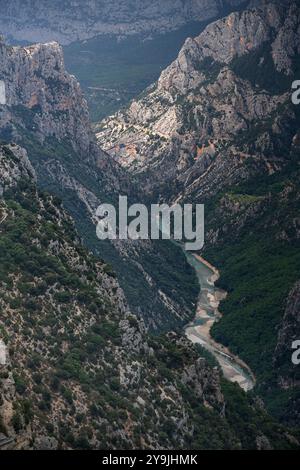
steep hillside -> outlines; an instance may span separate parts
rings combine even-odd
[[[148,34],[176,29],[181,26],[192,21],[202,21],[215,18],[219,13],[246,3],[245,0],[166,0],[162,2],[158,0],[136,0],[132,2],[125,0],[90,0],[83,2],[73,2],[69,0],[60,1],[56,0],[49,3],[47,0],[14,0],[8,3],[2,0],[0,4],[1,8],[0,30],[10,38],[17,40],[26,40],[30,42],[42,42],[52,40],[56,40],[63,44],[94,37],[98,35],[107,35],[126,36],[138,33]]]
[[[42,44],[26,47],[10,47],[1,42],[0,47],[0,78],[6,86],[6,105],[0,105],[0,137],[7,142],[16,142],[25,147],[37,174],[39,186],[48,190],[62,198],[66,207],[74,218],[78,229],[85,242],[95,253],[100,250],[100,241],[96,238],[95,221],[95,211],[100,203],[118,202],[118,194],[128,194],[138,200],[138,191],[123,170],[98,147],[90,125],[87,106],[77,80],[65,71],[62,49],[57,43]],[[198,292],[196,277],[179,249],[168,243],[159,245],[136,243],[124,245],[107,243],[101,251],[106,260],[113,264],[132,310],[144,317],[146,323],[153,328],[168,329],[168,325],[180,325],[192,316]],[[182,283],[185,287],[182,292]]]
[[[76,76],[79,81],[87,99],[92,119],[95,122],[115,112],[136,96],[157,79],[162,70],[174,60],[187,37],[198,35],[209,22],[216,18],[224,16],[230,11],[245,7],[249,0],[226,0],[150,1],[136,0],[132,2],[121,0],[89,1],[80,2],[60,1],[53,2],[29,0],[25,1],[12,0],[8,3],[0,0],[1,11],[0,30],[10,43],[23,45],[34,42],[57,41],[64,45],[64,53],[68,71]]]
[[[98,126],[98,140],[115,159],[144,185],[150,198],[177,201],[206,203],[206,242],[203,255],[221,270],[221,284],[230,294],[221,307],[224,317],[213,329],[214,338],[224,344],[248,363],[257,376],[257,389],[268,405],[270,410],[283,420],[297,426],[299,413],[299,371],[291,362],[293,338],[300,334],[297,320],[290,317],[290,298],[295,296],[295,286],[299,278],[299,156],[300,116],[298,107],[291,103],[291,84],[300,77],[299,44],[300,15],[299,2],[253,2],[255,7],[241,13],[235,13],[208,26],[198,38],[187,40],[176,61],[162,73],[159,80],[128,108],[105,120]],[[283,348],[283,336],[287,342]]]
[[[269,408],[276,416],[294,426],[299,426],[300,399],[299,378],[299,366],[292,364],[292,343],[300,334],[297,306],[297,283],[300,271],[300,246],[299,237],[300,233],[299,147],[294,149],[295,161],[283,171],[270,176],[256,177],[245,184],[229,188],[214,201],[213,210],[207,214],[207,243],[203,255],[220,268],[222,274],[220,285],[230,293],[221,308],[224,315],[222,319],[213,329],[214,338],[228,346],[248,363],[255,372],[257,379],[257,390],[263,397]]]
[[[199,35],[209,21],[201,22],[195,21],[173,31],[162,33],[157,32],[150,37],[139,34],[131,35],[121,40],[115,36],[102,36],[72,43],[63,47],[66,69],[77,77],[84,92],[88,103],[92,121],[97,122],[114,113],[124,106],[141,93],[144,89],[157,80],[160,74],[177,56],[187,37]]]
[[[231,184],[250,175],[252,167],[256,164],[256,171],[273,172],[283,164],[282,145],[277,146],[278,140],[291,142],[293,128],[287,130],[288,124],[293,119],[294,111],[290,98],[291,85],[299,69],[299,8],[295,2],[290,2],[289,10],[279,4],[266,2],[265,6],[233,14],[208,26],[199,37],[187,40],[178,57],[161,75],[158,81],[126,109],[101,122],[98,127],[97,140],[113,157],[133,174],[137,174],[150,193],[161,194],[170,198],[200,199],[214,193],[226,184]],[[286,131],[286,138],[281,137]]]
[[[298,446],[296,438],[279,426],[259,407],[236,386],[221,382],[218,369],[212,367],[185,339],[174,334],[158,339],[152,339],[146,334],[144,326],[127,308],[122,292],[108,266],[91,255],[81,245],[72,222],[57,199],[36,189],[34,171],[24,150],[16,145],[1,145],[0,150],[0,262],[0,447],[6,449],[61,449],[196,448],[293,448]],[[244,421],[236,420],[237,414],[243,415]]]

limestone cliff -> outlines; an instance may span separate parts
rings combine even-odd
[[[299,387],[298,374],[291,361],[292,351],[288,349],[295,338],[291,328],[285,329],[285,310],[288,296],[299,277],[300,264],[299,173],[299,139],[300,131],[299,108],[291,103],[291,88],[293,81],[299,79],[300,51],[300,18],[299,1],[251,1],[251,8],[230,15],[209,25],[200,36],[187,40],[178,57],[161,75],[159,79],[127,108],[101,122],[97,129],[98,142],[130,173],[134,175],[150,199],[175,202],[205,203],[205,245],[202,255],[221,270],[220,286],[230,293],[220,307],[224,317],[213,326],[212,334],[217,341],[228,346],[248,363],[256,374],[258,391],[271,411],[282,420],[294,425],[299,414]],[[279,358],[275,355],[277,341],[281,342],[285,330],[286,349]],[[291,325],[297,325],[294,317]]]
[[[126,109],[100,123],[97,129],[98,141],[113,157],[133,174],[137,174],[150,193],[167,195],[175,200],[179,197],[196,201],[205,198],[225,186],[248,177],[253,170],[272,173],[284,163],[283,148],[273,145],[285,131],[285,123],[295,119],[295,110],[291,104],[290,91],[300,50],[299,35],[300,13],[296,2],[289,2],[287,8],[276,2],[264,2],[262,6],[236,13],[209,25],[199,37],[187,40],[178,57],[161,75],[158,81]],[[290,146],[297,132],[290,136],[287,131]]]
[[[35,169],[40,187],[47,189],[61,197],[75,219],[79,230],[89,248],[112,263],[119,276],[129,302],[133,310],[143,316],[147,324],[153,328],[168,328],[167,324],[183,323],[192,317],[194,305],[198,292],[196,278],[178,249],[184,268],[181,272],[186,271],[188,288],[183,295],[176,286],[176,262],[171,260],[168,247],[156,252],[156,248],[150,243],[117,244],[102,246],[96,236],[95,221],[95,212],[101,202],[113,202],[118,204],[118,194],[138,194],[134,187],[134,183],[124,172],[121,167],[99,148],[91,128],[87,105],[77,80],[65,71],[62,49],[57,43],[39,44],[27,47],[9,47],[2,41],[0,45],[0,78],[5,87],[6,103],[0,106],[0,136],[4,141],[17,143],[26,148],[29,158]],[[158,268],[153,259],[162,260],[162,267]],[[145,264],[141,262],[142,258],[146,258]],[[160,275],[165,270],[165,276]]]
[[[25,150],[13,145],[2,145],[0,149],[0,183],[3,190],[0,201],[0,236],[1,254],[0,283],[0,383],[0,448],[41,449],[135,446],[156,448],[162,445],[159,436],[160,428],[164,428],[163,419],[175,425],[171,432],[179,445],[184,445],[193,433],[193,425],[183,397],[177,385],[181,373],[178,369],[173,377],[166,378],[159,371],[159,355],[180,340],[175,335],[170,344],[150,346],[144,325],[130,313],[122,292],[114,276],[106,265],[95,258],[82,247],[71,219],[54,197],[38,192],[35,185],[34,172],[27,158]],[[218,409],[223,403],[219,374],[209,369],[204,359],[192,380],[199,383],[202,391],[198,398]],[[188,363],[198,356],[182,339],[181,347]],[[166,402],[166,412],[160,412],[160,405],[155,400]],[[148,426],[142,425],[143,414]],[[160,427],[155,427],[158,419]]]

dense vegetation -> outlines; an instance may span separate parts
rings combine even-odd
[[[220,286],[229,292],[227,299],[222,303],[221,310],[224,315],[221,321],[214,326],[213,335],[220,342],[228,346],[251,366],[257,377],[257,389],[264,397],[269,408],[277,417],[293,422],[293,413],[299,399],[299,391],[292,389],[284,391],[279,388],[277,382],[279,376],[284,369],[289,371],[290,377],[299,380],[299,369],[291,363],[291,357],[287,357],[280,370],[274,367],[274,352],[277,342],[278,331],[282,321],[288,294],[299,277],[300,269],[300,245],[296,233],[296,227],[293,221],[297,219],[299,212],[299,200],[298,185],[299,177],[298,160],[288,165],[283,171],[272,176],[262,175],[244,184],[230,190],[226,195],[232,202],[248,208],[260,204],[260,210],[254,213],[256,218],[250,217],[237,233],[230,231],[230,236],[224,232],[223,237],[217,247],[206,247],[205,256],[221,269]],[[223,214],[223,221],[228,225],[228,214]]]
[[[254,448],[262,446],[261,441],[275,448],[290,448],[295,446],[285,430],[255,404],[255,398],[249,397],[235,385],[220,382],[219,373],[211,359],[201,359],[202,351],[190,345],[187,340],[175,334],[152,338],[147,335],[138,320],[126,310],[117,284],[109,267],[89,253],[81,246],[72,221],[65,213],[58,199],[44,193],[38,193],[31,182],[23,180],[0,199],[0,213],[2,222],[0,228],[0,337],[8,347],[9,361],[1,368],[0,383],[0,431],[27,448],[50,446],[54,448],[129,448],[153,447],[207,449]],[[12,415],[6,412],[8,405],[13,411]],[[196,374],[194,368],[197,363],[199,368]],[[6,158],[13,158],[7,151]]]
[[[118,205],[118,188],[113,188],[109,191],[103,181],[106,176],[96,171],[89,162],[79,157],[68,139],[59,141],[53,137],[45,139],[42,145],[34,133],[34,119],[40,113],[39,109],[29,109],[22,106],[14,106],[13,112],[17,120],[22,122],[22,126],[17,124],[23,146],[25,147],[37,172],[39,187],[56,195],[63,200],[64,205],[75,220],[77,230],[88,248],[105,259],[114,268],[132,311],[143,317],[148,326],[154,330],[167,331],[171,326],[175,328],[183,325],[193,316],[199,288],[196,276],[186,261],[180,249],[167,241],[154,243],[149,246],[139,248],[139,262],[129,256],[123,257],[111,243],[100,242],[96,236],[96,230],[85,204],[71,186],[67,188],[60,181],[62,177],[62,165],[67,171],[69,176],[93,193],[99,200]],[[177,309],[182,313],[181,317],[175,317],[158,294],[159,288],[177,304]],[[0,133],[3,139],[10,140],[13,136],[4,134],[0,128]],[[151,277],[153,285],[148,282],[144,274],[145,270]],[[129,200],[135,192],[134,183],[129,193]],[[51,169],[49,173],[49,162]],[[140,269],[144,262],[144,267]]]

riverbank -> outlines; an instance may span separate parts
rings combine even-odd
[[[210,352],[217,360],[223,372],[225,378],[233,382],[236,382],[246,391],[252,390],[255,385],[255,376],[247,365],[238,357],[231,353],[229,349],[215,341],[211,336],[210,332],[213,325],[222,316],[219,310],[220,302],[226,298],[227,294],[226,292],[215,287],[215,283],[219,279],[220,275],[219,271],[207,261],[199,255],[190,253],[185,253],[189,262],[194,268],[197,274],[201,290],[197,305],[196,315],[193,321],[186,326],[185,333],[188,339],[194,343],[199,344]]]

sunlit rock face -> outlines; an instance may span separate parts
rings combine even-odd
[[[294,65],[300,51],[300,11],[295,2],[289,1],[285,7],[278,2],[264,2],[259,6],[240,12],[236,12],[216,22],[211,23],[198,37],[187,39],[176,60],[162,72],[160,78],[139,98],[133,101],[129,107],[102,121],[97,127],[98,143],[112,155],[120,164],[140,178],[148,191],[171,196],[175,201],[179,197],[200,198],[212,194],[222,187],[248,176],[250,167],[244,164],[251,156],[255,161],[256,171],[265,171],[272,173],[278,169],[284,156],[282,151],[280,155],[273,141],[286,133],[283,117],[288,121],[296,112],[291,103],[290,92],[295,70]],[[246,136],[252,132],[251,139]],[[271,118],[272,124],[267,124]]]
[[[35,45],[27,47],[10,47],[1,41],[0,48],[0,98],[4,99],[3,105],[7,105],[6,112],[2,114],[2,127],[5,114],[8,120],[10,114],[14,113],[14,107],[23,106],[34,113],[32,125],[36,126],[34,131],[39,134],[40,139],[50,136],[54,136],[59,139],[69,137],[81,153],[88,152],[90,146],[91,138],[87,106],[77,80],[65,71],[62,49],[56,42]]]

